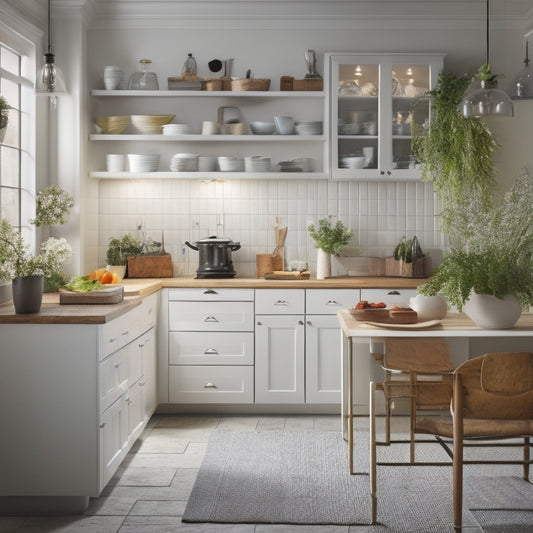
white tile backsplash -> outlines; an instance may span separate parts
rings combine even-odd
[[[397,241],[404,235],[411,237],[417,235],[424,250],[441,249],[441,237],[437,226],[439,209],[430,184],[419,182],[339,182],[323,180],[231,180],[206,182],[198,180],[102,180],[99,184],[98,219],[98,265],[105,265],[105,254],[109,238],[135,232],[142,222],[147,236],[159,241],[164,232],[166,250],[172,253],[175,275],[195,275],[198,254],[184,245],[185,241],[193,242],[209,235],[225,236],[241,242],[242,248],[231,255],[239,276],[255,276],[255,254],[272,252],[275,246],[274,224],[276,215],[280,220],[280,227],[288,227],[285,249],[286,260],[300,259],[308,262],[313,272],[316,265],[316,251],[307,231],[307,224],[329,215],[338,216],[353,232],[351,247],[363,255],[385,257],[390,255]]]

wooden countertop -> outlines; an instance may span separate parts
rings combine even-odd
[[[114,319],[139,304],[143,298],[163,288],[250,288],[254,289],[277,288],[383,288],[414,289],[426,279],[380,277],[355,277],[331,278],[324,280],[309,279],[305,280],[270,280],[251,278],[197,279],[190,277],[180,277],[176,278],[148,279],[127,279],[123,281],[125,298],[123,302],[117,304],[97,305],[92,304],[84,305],[60,305],[58,293],[44,293],[43,298],[43,303],[39,314],[16,315],[12,302],[0,305],[0,324],[102,324]]]

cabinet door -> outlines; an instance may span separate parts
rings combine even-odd
[[[141,379],[128,390],[125,400],[127,405],[128,413],[128,448],[132,445],[135,440],[139,437],[144,427],[145,416],[144,403],[144,396],[145,390],[144,385],[144,381]]]
[[[127,391],[130,378],[130,359],[129,355],[130,345],[127,345],[100,362],[99,367],[100,408],[102,412]]]
[[[306,324],[306,361],[305,365],[306,387],[306,403],[331,403],[340,405],[341,397],[341,342],[340,327],[337,317],[333,315],[316,315],[307,317]]]
[[[142,364],[143,376],[139,384],[144,387],[144,416],[146,421],[153,414],[157,406],[157,361],[156,348],[155,329],[153,326],[146,334],[141,337],[140,342],[142,354]]]
[[[304,345],[305,339],[303,315],[285,315],[281,316],[269,315],[256,315],[255,346],[255,403],[304,403]]]
[[[434,86],[443,64],[443,55],[419,54],[371,54],[328,54],[327,66],[330,70],[330,82],[331,114],[330,121],[332,175],[334,179],[419,179],[420,171],[415,160],[411,155],[411,139],[412,129],[423,133],[429,124],[429,101],[418,99]]]

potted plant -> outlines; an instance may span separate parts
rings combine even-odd
[[[9,111],[10,107],[7,101],[4,97],[0,96],[0,142],[3,142],[5,135],[7,127],[9,115]]]
[[[120,280],[124,278],[126,271],[128,257],[137,256],[143,252],[143,243],[138,239],[129,233],[119,238],[111,238],[106,252],[107,270],[116,273]]]
[[[462,203],[462,209],[456,211],[450,219],[450,233],[460,244],[450,247],[432,278],[418,288],[419,293],[429,295],[442,294],[447,297],[449,305],[455,306],[459,311],[463,310],[480,326],[486,328],[511,328],[519,318],[522,308],[526,309],[533,305],[533,185],[529,176],[525,175],[516,179],[501,201],[488,206],[480,196],[474,195]],[[479,311],[489,311],[500,303],[507,304],[500,319],[478,315]]]
[[[63,263],[71,257],[72,249],[64,238],[58,239],[51,237],[41,244],[38,256],[31,254],[29,248],[24,242],[22,235],[14,229],[7,219],[2,219],[0,223],[0,282],[12,282],[13,297],[16,314],[38,312],[41,306],[44,278],[61,271]]]
[[[339,220],[334,224],[332,222],[332,217],[329,216],[318,221],[318,227],[311,223],[308,227],[309,233],[314,242],[315,246],[318,250],[317,255],[317,279],[323,279],[331,275],[331,254],[338,254],[341,250],[347,246],[352,236],[352,232],[346,228],[343,222]]]

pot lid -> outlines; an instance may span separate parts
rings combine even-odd
[[[201,239],[199,239],[196,244],[240,244],[236,242],[235,242],[228,238],[212,236]]]

